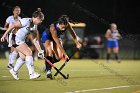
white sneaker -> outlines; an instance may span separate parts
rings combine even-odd
[[[30,75],[30,79],[35,79],[40,77],[41,75],[36,72],[34,72],[34,73]]]
[[[12,75],[14,78],[14,79],[19,80],[18,73],[16,72],[12,69],[10,70],[9,70]]]
[[[52,73],[51,70],[48,70],[46,74],[47,75]]]

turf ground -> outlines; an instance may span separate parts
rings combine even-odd
[[[56,80],[52,80],[46,79],[45,74],[43,71],[43,60],[36,61],[35,64],[35,70],[41,74],[41,77],[35,80],[29,80],[28,72],[26,66],[24,65],[19,71],[19,76],[20,80],[18,81],[14,80],[12,76],[10,74],[6,67],[7,65],[7,60],[3,59],[0,59],[0,93],[140,93],[140,60],[135,61],[133,60],[122,60],[122,63],[117,63],[113,61],[110,63],[106,63],[106,61],[104,60],[92,60],[88,59],[76,60],[71,60],[63,70],[63,73],[68,73],[70,74],[70,78],[66,80],[65,80],[59,75]],[[58,67],[62,64],[62,62],[56,64],[57,68]],[[54,69],[53,72],[55,72]]]

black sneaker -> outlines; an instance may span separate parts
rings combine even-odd
[[[15,67],[11,64],[8,64],[7,68],[9,69],[13,69]]]
[[[50,70],[46,73],[46,77],[51,79],[52,81],[53,77],[52,79],[52,74]]]

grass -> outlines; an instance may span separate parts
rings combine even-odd
[[[62,72],[64,73],[68,73],[70,74],[70,78],[66,80],[64,80],[59,74],[56,80],[52,80],[46,79],[45,73],[43,71],[44,62],[41,60],[34,62],[35,67],[35,71],[41,74],[41,77],[35,80],[29,80],[28,71],[25,64],[19,71],[19,76],[20,80],[18,81],[13,79],[13,78],[9,72],[6,67],[7,65],[7,60],[5,59],[0,59],[0,93],[64,93],[68,92],[75,93],[122,93],[140,93],[140,60],[135,60],[137,61],[131,60],[123,60],[122,63],[117,63],[113,61],[110,63],[106,63],[106,61],[104,60],[93,60],[87,59],[75,60],[71,60],[63,70]],[[62,63],[63,62],[58,62],[60,63],[55,64],[58,68]],[[83,91],[82,90],[88,90],[86,91],[81,92]],[[78,91],[76,92],[71,92],[73,91]],[[55,70],[52,71],[55,73]],[[113,87],[115,88],[110,88]]]

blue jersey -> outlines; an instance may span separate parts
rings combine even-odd
[[[44,42],[48,40],[54,41],[52,37],[52,35],[50,31],[50,25],[49,28],[45,29],[45,30],[42,34],[42,43],[46,43]],[[67,29],[63,30],[63,31],[58,28],[58,22],[54,22],[56,23],[53,23],[56,31],[57,31],[57,35],[59,39],[60,37]]]

